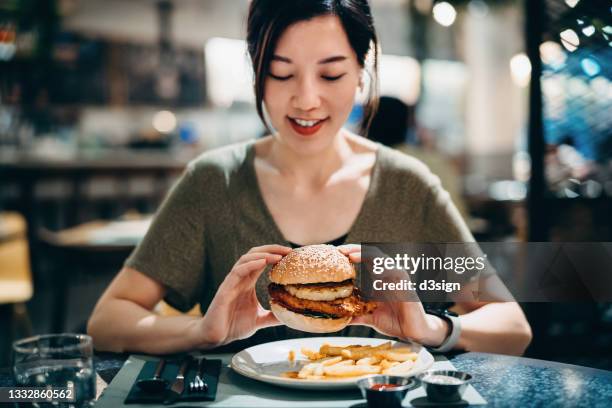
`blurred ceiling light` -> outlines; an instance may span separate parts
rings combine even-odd
[[[164,110],[165,111],[160,111],[155,114],[152,122],[153,126],[158,132],[163,133],[170,133],[176,128],[177,122],[176,116],[172,112]]]
[[[489,11],[489,8],[485,1],[481,0],[473,0],[468,3],[467,8],[469,13],[473,16],[479,18],[483,18],[487,16]]]
[[[531,64],[528,57],[523,53],[519,53],[511,58],[510,63],[510,67],[512,79],[515,84],[520,87],[524,87],[528,85],[530,80],[531,72]]]
[[[578,0],[565,0],[565,2],[570,8],[574,8],[577,4],[580,1]]]
[[[603,32],[608,34],[612,34],[612,26],[607,25],[602,28]],[[612,13],[612,10],[611,11]]]
[[[582,69],[588,76],[592,77],[596,76],[601,72],[601,68],[599,64],[596,60],[587,57],[587,58],[582,59],[580,63]]]
[[[592,25],[590,25],[582,29],[583,34],[589,37],[595,33],[595,27]]]
[[[551,41],[546,41],[540,45],[539,49],[541,58],[543,63],[557,69],[563,66],[567,58],[565,53],[562,48],[557,42]]]
[[[446,2],[440,2],[435,4],[432,10],[435,21],[441,25],[446,27],[451,26],[454,22],[456,18],[457,13],[454,7],[450,4]]]
[[[567,50],[571,52],[575,51],[578,47],[580,43],[579,38],[575,31],[571,29],[566,29],[560,33],[560,36],[562,44]]]

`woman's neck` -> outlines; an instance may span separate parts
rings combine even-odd
[[[349,140],[350,136],[348,132],[340,130],[339,134],[335,137],[332,143],[324,150],[314,155],[303,155],[296,152],[285,145],[276,138],[272,138],[266,154],[266,160],[282,177],[286,177],[294,183],[300,185],[315,188],[322,187],[328,182],[329,178],[343,166],[352,154],[352,148]]]

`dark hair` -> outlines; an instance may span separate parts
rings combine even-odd
[[[366,135],[377,106],[378,82],[377,78],[378,54],[378,46],[377,37],[369,4],[367,0],[252,0],[249,10],[247,29],[247,38],[248,50],[251,58],[255,76],[254,85],[257,112],[266,127],[270,130],[263,113],[263,102],[265,81],[269,74],[270,64],[279,38],[288,27],[297,22],[324,15],[332,15],[338,17],[347,35],[349,42],[357,57],[358,62],[362,68],[365,67],[366,58],[371,47],[373,47],[373,70],[371,77],[367,103],[365,107],[360,129],[362,134]]]

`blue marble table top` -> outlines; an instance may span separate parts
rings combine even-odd
[[[612,372],[598,369],[541,360],[492,354],[470,352],[448,358],[459,370],[470,372],[474,377],[471,383],[492,406],[583,407],[612,407]]]
[[[564,407],[612,407],[612,371],[608,371],[586,367],[541,360],[484,353],[469,352],[447,357],[458,369],[469,372],[474,376],[472,384],[488,402],[490,406],[516,407],[521,406]],[[95,360],[96,369],[101,378],[108,383],[117,373],[128,356],[128,354],[97,353]],[[9,368],[2,368],[0,372],[0,386],[14,386]]]

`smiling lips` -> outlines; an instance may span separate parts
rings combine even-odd
[[[298,133],[305,136],[314,134],[319,130],[327,119],[328,118],[317,120],[318,119],[312,120],[306,120],[293,118],[289,117],[289,121],[293,129]]]

